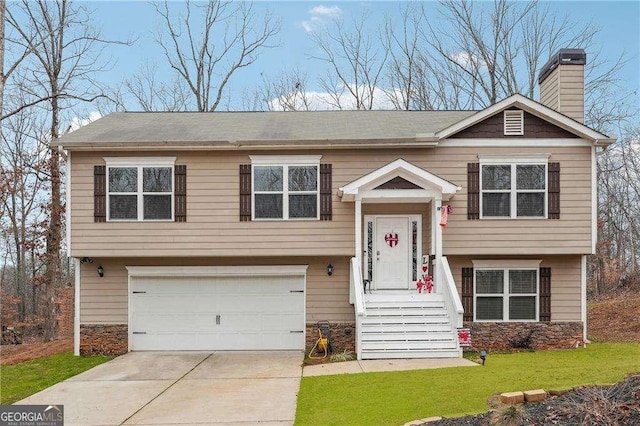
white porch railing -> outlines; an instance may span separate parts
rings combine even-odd
[[[459,328],[463,326],[463,314],[464,312],[461,300],[458,294],[453,276],[446,256],[442,256],[436,267],[438,271],[436,275],[438,281],[437,286],[445,297],[444,298],[445,304],[450,321],[454,327]]]
[[[361,271],[361,269],[357,258],[353,257],[350,263],[350,295],[352,296],[356,317],[356,349],[357,359],[360,360],[362,355],[362,319],[366,316],[365,297]]]

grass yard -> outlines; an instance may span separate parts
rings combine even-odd
[[[589,384],[610,384],[622,379],[627,373],[640,371],[640,343],[593,343],[585,349],[558,351],[529,352],[512,354],[489,354],[485,366],[410,371],[310,377],[303,377],[298,399],[296,418],[296,425],[328,424],[343,425],[399,425],[412,420],[433,416],[451,417],[487,411],[487,398],[497,392],[518,391],[541,388],[546,390],[563,389]]]
[[[77,357],[71,352],[65,352],[13,365],[0,365],[0,404],[11,404],[59,382],[71,377],[112,359],[114,357],[101,356]]]

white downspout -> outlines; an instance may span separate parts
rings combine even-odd
[[[586,342],[588,341],[587,334],[587,256],[582,254],[581,259],[581,320],[583,324],[583,341]]]
[[[81,271],[80,270],[81,266],[79,258],[74,258],[74,326],[74,355],[80,355],[80,275]]]

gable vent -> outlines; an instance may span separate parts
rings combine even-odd
[[[524,135],[524,118],[522,110],[504,110],[504,136]]]

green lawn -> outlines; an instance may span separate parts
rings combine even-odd
[[[103,356],[75,357],[72,352],[66,352],[13,365],[0,365],[0,404],[11,404],[50,386],[105,362],[114,357]]]
[[[610,384],[622,379],[627,373],[640,371],[640,344],[612,343],[593,343],[585,349],[558,351],[548,351],[511,354],[489,354],[485,366],[394,372],[308,377],[302,379],[297,405],[296,424],[301,425],[329,424],[344,425],[399,425],[412,420],[436,415],[450,417],[486,411],[488,397],[497,392],[520,391],[539,388],[548,390],[569,388],[577,385],[592,384]]]

